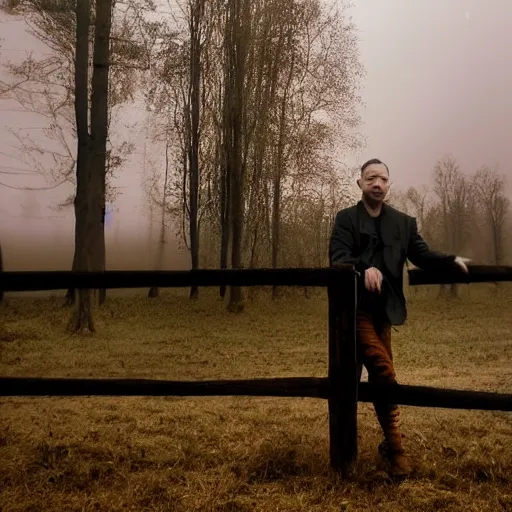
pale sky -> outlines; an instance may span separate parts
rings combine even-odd
[[[512,180],[512,0],[356,0],[351,11],[360,36],[361,59],[366,68],[367,74],[362,94],[366,105],[361,111],[364,122],[362,129],[367,138],[367,147],[355,157],[356,164],[373,157],[383,159],[390,167],[395,183],[400,187],[428,182],[430,170],[438,158],[449,152],[457,159],[465,172],[472,173],[482,164],[495,165]]]
[[[367,73],[361,92],[365,105],[360,111],[363,121],[360,131],[366,138],[367,146],[356,154],[344,156],[347,165],[359,165],[368,158],[378,157],[389,165],[395,187],[402,188],[429,182],[431,170],[437,159],[449,153],[458,160],[464,172],[471,173],[484,164],[495,166],[509,178],[508,191],[512,190],[512,25],[512,0],[356,0],[350,10],[360,38],[360,56]],[[46,236],[64,229],[72,236],[73,222],[72,212],[57,214],[44,206],[56,200],[55,192],[20,192],[0,186],[0,237],[13,232]],[[141,127],[131,127],[130,136],[137,145],[136,154],[123,171],[118,183],[123,193],[117,204],[120,210],[112,225],[122,220],[131,233],[139,232],[144,238],[148,223],[141,210],[141,175],[144,133]],[[10,126],[37,127],[41,122],[32,115],[21,112],[10,102],[0,99],[0,172],[21,165],[9,156],[13,140],[5,127]],[[13,60],[30,50],[41,51],[40,44],[24,32],[23,23],[0,14],[0,54]],[[128,115],[131,125],[144,118],[140,108]],[[32,217],[41,217],[38,226],[20,217],[32,208]],[[17,176],[0,174],[0,183],[16,184]],[[70,239],[66,243],[70,251],[72,244]],[[45,220],[53,216],[51,225]],[[61,191],[58,200],[67,194]]]

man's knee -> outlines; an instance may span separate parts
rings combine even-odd
[[[367,367],[369,376],[369,381],[373,384],[397,384],[396,377],[392,361],[388,359],[379,359],[371,362]]]

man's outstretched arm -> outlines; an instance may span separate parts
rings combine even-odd
[[[454,255],[432,250],[422,237],[418,231],[416,219],[412,219],[410,230],[409,244],[407,250],[407,258],[416,266],[426,270],[439,270],[449,268],[459,268],[467,273],[468,271],[467,267],[468,259]]]

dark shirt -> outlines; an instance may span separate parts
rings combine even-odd
[[[384,263],[383,251],[384,247],[381,231],[381,224],[382,214],[376,217],[371,217],[366,211],[362,222],[362,235],[368,238],[367,243],[360,257],[367,268],[374,267],[381,271],[385,281],[386,269]],[[386,299],[388,290],[383,282],[381,293],[368,291],[362,281],[359,290],[360,301],[359,302],[359,309],[367,312],[383,320],[388,320],[385,310]]]
[[[383,246],[381,231],[381,215],[374,217],[367,215],[363,222],[363,232],[368,236],[369,240],[367,245],[361,255],[362,259],[368,267],[375,267],[384,272],[383,253],[384,244]]]

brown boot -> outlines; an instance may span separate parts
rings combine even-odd
[[[396,478],[404,478],[410,475],[412,471],[408,458],[405,454],[403,449],[389,452],[389,456],[390,468],[389,473],[391,477]]]
[[[388,442],[385,440],[379,444],[378,450],[381,456],[389,465],[388,472],[390,477],[399,479],[407,477],[412,471],[408,458],[405,454],[405,452],[402,447],[396,448],[391,448]]]
[[[385,440],[379,447],[379,451],[381,455],[389,464],[389,475],[393,478],[403,478],[411,473],[411,468],[402,446],[402,438],[399,426],[399,410],[397,406],[393,404],[375,404],[375,408],[379,422],[382,428]]]

